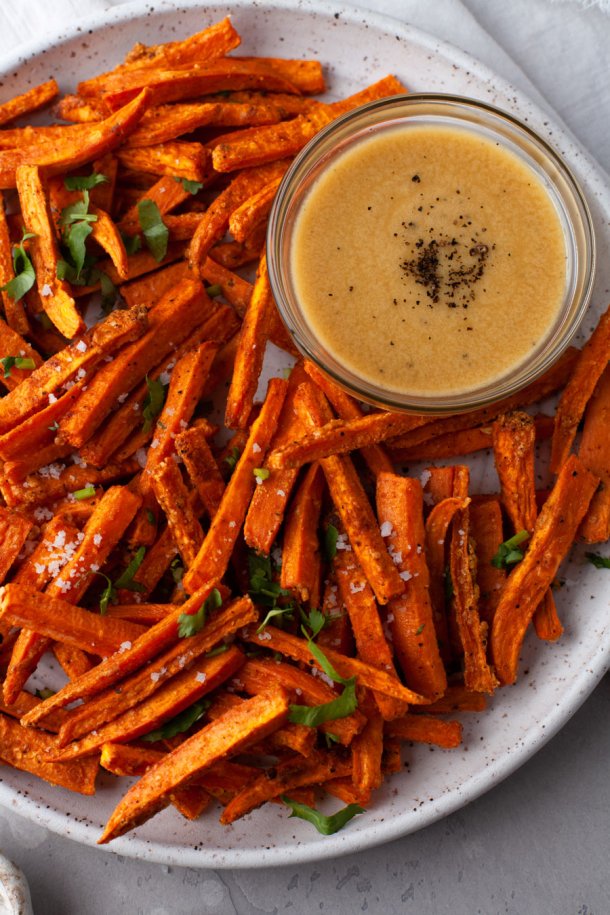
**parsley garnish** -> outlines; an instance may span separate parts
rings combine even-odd
[[[34,285],[36,278],[34,269],[30,259],[24,247],[24,241],[35,237],[33,233],[28,233],[24,230],[22,236],[21,242],[13,248],[13,269],[15,274],[14,278],[7,282],[4,286],[0,287],[0,291],[6,291],[7,295],[16,302],[20,300]]]
[[[156,523],[156,519],[155,515],[153,511],[147,508],[146,512],[146,516],[147,522],[151,525],[155,525]]]
[[[147,245],[155,260],[159,262],[166,256],[169,236],[169,232],[163,221],[161,213],[156,203],[146,197],[138,203],[138,215],[141,228]]]
[[[57,275],[61,278],[73,283],[80,284],[83,267],[91,268],[97,260],[87,255],[86,240],[93,230],[91,223],[97,222],[97,216],[89,212],[89,190],[85,188],[82,191],[82,198],[61,210],[60,225],[63,229],[62,239],[67,259],[58,261],[57,268]],[[87,282],[92,282],[92,278],[88,275]]]
[[[236,465],[240,458],[241,454],[240,450],[235,446],[233,446],[230,451],[228,455],[223,458],[223,462],[227,464],[231,472],[234,470]]]
[[[204,656],[206,658],[212,658],[221,654],[225,653],[229,648],[228,644],[224,643],[207,652]]]
[[[102,183],[107,183],[109,180],[107,176],[101,173],[97,173],[93,172],[90,176],[73,176],[64,178],[64,184],[67,190],[72,191],[79,191],[90,190]]]
[[[167,387],[158,380],[151,380],[146,376],[147,395],[144,399],[142,413],[143,421],[143,432],[148,433],[152,427],[153,421],[160,413],[163,407],[165,399]]]
[[[254,468],[253,471],[254,476],[258,482],[262,483],[264,481],[269,478],[270,474],[270,470],[267,468]]]
[[[339,534],[338,529],[333,525],[329,523],[324,535],[324,549],[326,558],[329,563],[336,556],[337,548],[337,542]]]
[[[306,820],[314,825],[317,830],[323,835],[332,835],[341,829],[355,816],[366,811],[358,804],[350,804],[333,815],[327,816],[307,805],[291,799],[283,794],[280,799],[291,808],[290,817],[297,817]]]
[[[177,555],[170,564],[170,570],[173,580],[176,585],[181,583],[185,570],[181,562],[181,558]]]
[[[72,493],[73,498],[79,501],[87,499],[95,496],[95,486],[88,486]]]
[[[134,580],[135,575],[143,561],[146,551],[146,547],[140,546],[125,570],[115,582],[113,587],[117,590],[122,589],[138,592],[141,592],[145,590],[144,586],[140,583]]]
[[[186,731],[201,718],[210,705],[210,701],[204,700],[195,703],[176,716],[162,724],[161,727],[143,736],[141,739],[148,742],[155,742],[161,740],[166,740]]]
[[[335,699],[321,705],[311,707],[291,704],[289,708],[289,720],[293,723],[301,723],[313,727],[326,721],[348,716],[358,707],[358,703],[355,690],[356,684],[356,677],[346,678],[341,677],[318,645],[314,643],[313,639],[322,629],[326,621],[325,615],[314,609],[309,615],[308,620],[311,631],[302,626],[303,633],[307,639],[309,650],[322,668],[325,674],[335,682],[344,685],[343,693]]]
[[[206,288],[205,290],[208,296],[212,298],[216,297],[222,294],[222,286],[219,284],[213,284]]]
[[[520,544],[529,539],[530,535],[526,530],[522,530],[501,544],[491,561],[491,564],[498,569],[506,568],[519,562],[523,559],[524,553],[517,548]]]
[[[417,629],[415,632],[416,635],[420,635],[423,631],[425,627],[425,623],[422,623]]]
[[[47,428],[51,431],[55,432],[59,430],[59,424],[56,420]]]
[[[180,177],[175,177],[174,181],[175,180],[181,184],[185,191],[186,191],[193,195],[197,194],[203,187],[203,183],[195,181]]]
[[[15,368],[25,370],[31,370],[35,369],[35,363],[33,359],[29,357],[11,356],[7,356],[0,359],[0,366],[1,364],[4,372],[3,377],[6,379],[10,377],[12,368]]]
[[[604,557],[599,554],[591,552],[586,552],[585,555],[588,561],[592,564],[598,569],[610,569],[610,557]]]
[[[186,638],[196,635],[204,626],[209,612],[222,606],[222,598],[218,589],[214,588],[196,613],[190,614],[181,614],[178,619],[178,634],[180,638]]]
[[[40,699],[44,701],[45,700],[56,694],[56,691],[46,687],[35,690],[35,695]]]
[[[110,603],[116,603],[117,599],[116,591],[110,578],[103,573],[97,571],[97,574],[104,578],[107,584],[100,597],[99,604],[100,615],[106,615]]]

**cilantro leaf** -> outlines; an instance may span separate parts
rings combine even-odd
[[[224,643],[214,648],[207,652],[204,656],[206,658],[211,658],[217,656],[226,652],[229,648],[228,644]]]
[[[142,416],[144,421],[142,430],[146,433],[151,430],[154,419],[161,413],[165,400],[167,386],[162,384],[160,380],[151,380],[146,376],[147,395],[144,400],[142,412]]]
[[[56,691],[47,687],[35,690],[35,694],[39,699],[44,700],[48,699],[56,694]]]
[[[165,257],[167,250],[169,236],[169,232],[163,221],[161,213],[156,203],[146,197],[138,203],[138,215],[141,228],[147,245],[155,260],[159,262]]]
[[[10,377],[12,368],[15,368],[25,370],[31,370],[35,369],[35,363],[33,359],[29,357],[11,356],[7,356],[0,359],[0,365],[2,365],[3,371],[3,377],[6,379]]]
[[[344,678],[340,676],[319,646],[314,643],[305,630],[303,630],[307,638],[308,643],[308,647],[310,651],[328,677],[330,677],[333,681],[347,686],[351,683],[353,678]]]
[[[109,604],[112,603],[116,603],[117,599],[116,589],[114,587],[110,578],[102,572],[96,572],[94,573],[105,579],[106,585],[100,596],[99,605],[100,615],[107,615]]]
[[[79,501],[87,499],[95,496],[96,491],[94,486],[88,486],[72,493],[72,495],[75,499]]]
[[[231,472],[234,470],[236,465],[240,458],[241,454],[240,450],[235,446],[231,448],[230,453],[223,458],[223,462],[227,464]]]
[[[529,538],[530,534],[526,531],[522,530],[501,544],[491,561],[492,566],[501,569],[513,565],[521,561],[524,555],[523,551],[519,550],[518,546]]]
[[[311,727],[315,727],[328,721],[347,717],[355,711],[358,705],[355,689],[356,685],[356,676],[346,680],[344,688],[340,696],[326,703],[315,706],[310,706],[290,704],[288,720],[293,723],[305,725]]]
[[[82,198],[62,209],[59,223],[61,227],[65,227],[81,221],[90,222],[97,222],[97,215],[89,213],[89,207],[90,203],[88,190],[83,190]]]
[[[181,562],[180,556],[176,556],[170,564],[170,570],[173,580],[175,584],[180,584],[184,575],[185,570]]]
[[[178,619],[178,634],[180,638],[186,638],[196,635],[204,627],[208,613],[212,610],[219,608],[222,604],[222,598],[218,589],[214,588],[197,612],[192,614],[181,614]]]
[[[355,816],[365,812],[364,808],[357,804],[352,803],[343,808],[333,815],[327,816],[307,805],[291,799],[283,794],[280,799],[291,808],[290,817],[297,817],[312,823],[321,835],[332,835],[341,829]]]
[[[132,255],[138,252],[142,246],[142,241],[140,236],[138,235],[131,236],[121,232],[121,237],[128,255]]]
[[[585,555],[589,562],[593,564],[597,569],[610,569],[610,557],[606,557],[596,553],[590,552],[586,552]]]
[[[122,589],[138,592],[141,592],[145,590],[144,586],[138,582],[133,580],[135,575],[143,561],[146,551],[146,547],[140,546],[125,570],[115,582],[113,587],[117,590]]]
[[[142,737],[141,739],[148,742],[155,742],[161,740],[166,740],[186,731],[201,718],[210,705],[210,701],[206,700],[194,703],[179,714],[164,723],[157,729],[150,732]]]
[[[205,290],[208,296],[212,298],[216,297],[222,294],[222,286],[219,284],[215,284],[208,286]]]
[[[263,621],[256,630],[257,634],[264,630],[273,618],[280,616],[283,621],[284,618],[289,619],[293,619],[293,605],[289,605],[285,607],[276,607],[270,610],[266,615]]]
[[[185,191],[186,191],[193,195],[197,194],[203,187],[203,183],[198,182],[181,177],[175,177],[174,181],[175,180],[181,184]]]
[[[253,474],[259,484],[269,478],[270,474],[270,470],[267,468],[253,468]]]
[[[25,250],[24,243],[28,239],[36,237],[31,233],[27,233],[24,229],[20,244],[13,248],[13,269],[15,274],[14,278],[1,287],[0,291],[6,291],[7,295],[16,302],[20,300],[34,285],[36,278],[34,268],[28,254]]]
[[[64,234],[64,241],[72,259],[76,273],[76,278],[78,279],[85,263],[86,253],[86,240],[93,230],[92,227],[88,221],[80,221],[72,224]]]
[[[311,638],[314,639],[322,630],[328,621],[329,617],[326,617],[322,612],[317,609],[312,609],[309,613],[307,617],[305,617],[307,623],[311,631]]]
[[[93,172],[90,176],[72,176],[64,178],[64,185],[68,191],[87,190],[92,189],[100,184],[107,183],[109,180],[105,174]]]
[[[101,307],[104,314],[109,314],[112,310],[117,300],[118,293],[116,287],[110,277],[104,271],[95,271],[99,276],[101,296]]]
[[[337,528],[333,525],[329,524],[325,532],[324,539],[324,550],[327,561],[330,562],[335,557],[337,550],[337,542],[339,533]]]

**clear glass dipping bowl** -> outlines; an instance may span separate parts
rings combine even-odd
[[[595,265],[595,240],[590,212],[580,187],[560,155],[526,125],[507,113],[481,102],[457,96],[432,94],[410,94],[396,96],[367,104],[335,120],[317,134],[297,157],[281,183],[270,216],[267,239],[267,254],[270,282],[280,314],[300,351],[343,388],[358,398],[386,409],[419,413],[443,414],[468,411],[513,394],[543,374],[568,347],[586,311],[591,294]],[[474,389],[447,395],[424,396],[387,390],[355,373],[326,349],[310,327],[294,289],[291,272],[291,246],[296,216],[314,182],[347,149],[367,135],[408,121],[424,125],[454,126],[494,140],[516,155],[534,171],[552,199],[563,227],[567,257],[567,272],[564,298],[555,323],[527,360],[491,382]]]

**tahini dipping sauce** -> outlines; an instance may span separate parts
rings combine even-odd
[[[305,317],[317,338],[336,360],[365,380],[390,391],[424,396],[450,394],[476,389],[508,373],[526,360],[550,330],[558,317],[566,284],[567,252],[560,217],[541,181],[529,166],[491,139],[459,128],[431,125],[392,126],[368,135],[340,154],[311,187],[296,217],[291,245],[292,282]]]

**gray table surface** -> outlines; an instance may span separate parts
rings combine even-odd
[[[265,913],[416,913],[422,915],[606,915],[610,912],[610,774],[610,679],[606,677],[564,729],[522,768],[500,786],[462,810],[416,834],[357,855],[305,865],[259,871],[204,871],[141,863],[76,844],[12,814],[0,810],[0,849],[23,869],[29,881],[36,915],[105,915],[123,913],[134,915],[261,915]],[[473,16],[523,70],[576,135],[606,169],[610,169],[610,86],[595,97],[585,92],[580,103],[570,90],[576,78],[586,85],[587,70],[602,54],[609,75],[610,17],[597,10],[543,0],[463,0]],[[549,67],[549,52],[560,47],[557,65]],[[421,0],[422,9],[429,17],[435,0]],[[501,61],[491,53],[487,63],[501,70]]]

